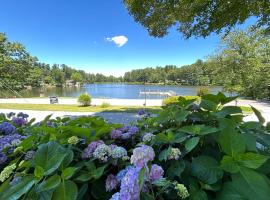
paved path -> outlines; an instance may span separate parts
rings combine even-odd
[[[118,112],[115,113],[111,112],[101,112],[97,113],[91,112],[75,112],[55,111],[43,111],[23,110],[4,109],[0,109],[0,113],[5,113],[14,112],[18,113],[19,112],[27,113],[28,114],[30,119],[35,118],[37,122],[41,121],[47,116],[51,114],[52,114],[52,119],[54,119],[57,117],[70,116],[74,117],[79,116],[100,116],[110,123],[114,123],[129,124],[137,120],[139,117],[136,113],[132,113]]]

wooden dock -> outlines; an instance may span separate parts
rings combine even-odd
[[[140,91],[140,95],[155,95],[166,96],[171,97],[169,96],[174,96],[177,94],[173,91],[164,92],[158,91]]]

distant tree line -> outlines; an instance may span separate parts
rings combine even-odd
[[[30,55],[20,43],[14,42],[9,42],[5,34],[0,33],[0,89],[13,90],[19,91],[28,86],[37,87],[47,85],[64,86],[66,81],[70,80],[74,82],[86,83],[103,82],[118,82],[141,83],[172,84],[202,86],[211,86],[216,85],[223,86],[226,91],[233,92],[237,92],[242,95],[254,98],[270,98],[270,37],[261,29],[249,29],[245,31],[234,31],[223,37],[218,51],[214,54],[204,61],[198,60],[193,64],[180,67],[173,65],[168,65],[164,67],[160,67],[140,69],[133,70],[125,73],[123,77],[106,76],[99,73],[95,74],[75,69],[64,64],[59,65],[55,64],[51,65],[38,62],[37,58]]]

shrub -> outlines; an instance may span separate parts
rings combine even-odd
[[[103,101],[101,105],[102,108],[107,108],[111,106],[109,102]]]
[[[58,118],[54,120],[48,116],[43,122],[32,125],[30,121],[21,126],[14,123],[11,119],[4,116],[0,116],[0,124],[5,123],[1,126],[0,134],[4,134],[0,138],[0,182],[0,199],[64,199],[65,195],[71,200],[80,199],[147,199],[151,200],[158,199],[170,200],[175,199],[219,199],[244,199],[251,200],[255,199],[264,200],[269,199],[270,189],[269,185],[270,125],[264,126],[265,121],[259,112],[253,108],[254,112],[258,117],[259,122],[244,122],[241,108],[234,106],[223,106],[234,98],[230,98],[220,93],[216,95],[204,95],[200,101],[180,98],[177,103],[164,107],[160,114],[151,118],[144,118],[135,125],[131,126],[123,126],[106,123],[101,117]]]
[[[166,106],[177,103],[178,101],[179,103],[179,98],[184,98],[188,100],[190,99],[194,99],[199,100],[199,97],[197,96],[172,96],[170,97],[169,97],[163,100],[162,103],[163,106]]]
[[[91,103],[91,96],[86,93],[85,94],[81,94],[78,99],[78,102],[83,106],[89,106]]]
[[[207,94],[210,94],[210,91],[208,87],[199,87],[197,91],[197,96],[201,97]]]

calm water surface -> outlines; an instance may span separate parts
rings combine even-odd
[[[55,95],[61,97],[78,97],[81,93],[86,93],[90,94],[94,98],[110,98],[131,99],[141,99],[145,98],[145,95],[140,95],[141,91],[167,92],[172,91],[179,95],[196,95],[197,91],[199,87],[193,86],[170,86],[148,85],[144,86],[144,85],[119,84],[118,84],[87,84],[80,88],[75,87],[57,88],[48,88],[44,89],[44,96],[53,96]],[[40,97],[40,88],[33,88],[33,89],[21,92],[19,93],[24,97]],[[215,94],[222,90],[222,87],[209,87],[211,93]],[[147,99],[156,99],[165,98],[165,96],[157,95],[147,95]]]

